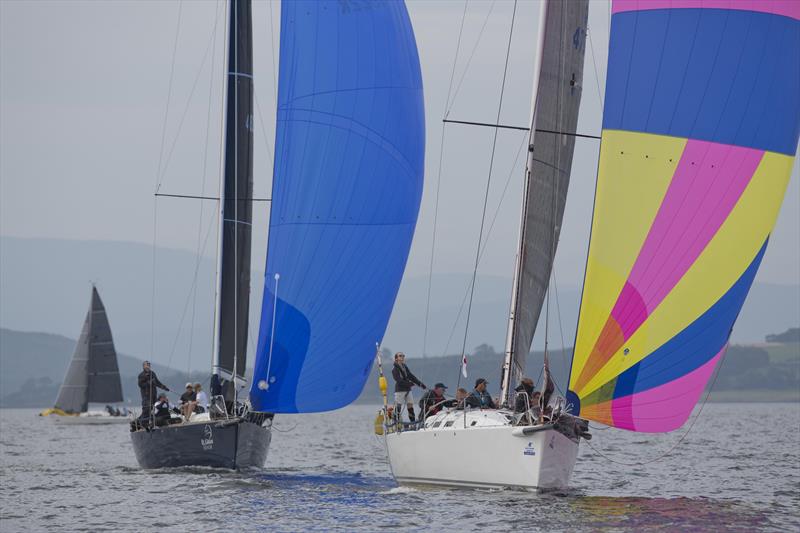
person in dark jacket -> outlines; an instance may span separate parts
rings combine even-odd
[[[392,371],[392,375],[395,381],[395,417],[398,422],[401,421],[403,404],[407,405],[410,422],[415,422],[414,401],[411,389],[415,385],[427,390],[425,385],[409,370],[405,363],[405,354],[399,352],[394,355],[394,365]]]
[[[521,381],[519,386],[515,388],[516,395],[515,404],[515,412],[519,413],[524,412],[533,405],[534,381],[529,377],[524,377]]]
[[[466,404],[470,407],[485,409],[497,409],[497,407],[490,395],[486,390],[487,380],[483,378],[479,378],[475,384],[475,388],[466,400]]]
[[[158,400],[153,407],[153,413],[156,426],[161,426],[168,425],[171,419],[170,406],[166,394],[162,393],[158,396]]]
[[[150,417],[151,413],[158,396],[157,389],[162,389],[169,392],[169,388],[159,381],[154,371],[152,371],[149,361],[143,361],[143,370],[138,376],[138,385],[140,389],[142,405],[142,413],[140,418],[146,418]]]
[[[444,396],[444,391],[448,388],[442,383],[436,383],[433,389],[427,389],[419,403],[423,417],[431,416],[437,414],[442,408],[455,406],[456,402],[455,400],[446,400]]]

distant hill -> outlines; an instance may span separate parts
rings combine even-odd
[[[718,376],[709,380],[709,386],[713,386],[710,400],[728,402],[789,401],[800,402],[800,343],[788,343],[761,346],[731,345],[718,369]],[[499,389],[502,354],[496,352],[489,346],[484,345],[476,348],[476,354],[468,358],[468,380],[460,377],[460,355],[410,359],[406,362],[414,374],[430,387],[439,380],[449,386],[448,393],[453,395],[458,382],[469,391],[473,387],[475,379],[483,377],[490,381],[489,391],[496,394]],[[570,365],[571,349],[550,351],[550,365],[553,378],[561,390],[565,388]],[[374,370],[359,401],[377,403],[381,401],[377,385],[378,371]],[[527,359],[529,374],[538,384],[543,363],[543,352],[533,352]],[[384,363],[384,372],[389,374],[393,365],[389,357]],[[394,382],[388,376],[391,392]]]
[[[0,328],[0,407],[50,407],[55,400],[75,348],[76,341],[59,335],[14,331]],[[139,405],[140,397],[136,378],[142,367],[142,359],[118,353],[118,361],[125,401],[134,405]],[[173,390],[180,391],[188,380],[205,382],[208,378],[207,374],[194,373],[190,376],[186,373],[154,364],[159,379]]]
[[[791,328],[786,331],[780,334],[776,334],[768,335],[765,338],[766,341],[772,343],[800,343],[800,328]]]
[[[153,248],[148,245],[124,242],[13,238],[0,236],[0,327],[20,331],[45,331],[71,338],[77,337],[88,305],[91,281],[96,281],[106,307],[118,351],[141,356],[174,368],[204,371],[208,364],[213,332],[214,260],[181,250],[156,248],[156,284],[152,283]],[[455,321],[469,285],[470,274],[440,274],[433,275],[427,343],[423,343],[428,282],[427,277],[407,277],[403,280],[383,344],[406,352],[410,357],[431,356],[457,353],[463,341],[465,312]],[[733,330],[732,341],[739,344],[759,342],[767,335],[800,324],[800,285],[775,285],[755,283]],[[476,282],[467,347],[485,343],[499,347],[505,342],[511,277],[485,276],[479,274]],[[559,286],[557,298],[552,299],[550,345],[557,348],[573,344],[580,296],[579,287]],[[251,279],[251,352],[257,336],[263,278],[259,257],[255,258]],[[539,332],[532,346],[539,348],[544,345]],[[151,354],[151,338],[155,348]]]
[[[58,335],[0,329],[0,407],[47,407],[53,403],[75,347],[75,340]],[[725,401],[800,401],[800,343],[779,343],[756,346],[731,346],[723,361],[719,375],[714,385],[712,400]],[[471,390],[477,377],[486,377],[490,383],[490,391],[496,393],[499,387],[502,354],[498,353],[490,346],[484,344],[474,349],[468,360],[468,379],[461,378],[459,355],[409,359],[408,363],[413,372],[429,386],[439,381],[449,386],[449,393],[454,394],[457,384]],[[120,353],[118,357],[124,396],[133,405],[138,405],[140,397],[135,378],[141,370],[141,359]],[[154,367],[161,380],[174,391],[180,391],[187,380],[208,383],[208,372],[186,373],[154,363]],[[551,351],[551,368],[556,383],[563,389],[568,379],[571,349]],[[377,385],[378,368],[376,364],[358,401],[375,404],[381,401]],[[538,383],[543,362],[542,352],[534,352],[529,357],[527,363],[531,375]],[[391,376],[391,354],[387,351],[383,364],[391,388],[393,384]]]

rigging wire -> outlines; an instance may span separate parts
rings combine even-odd
[[[466,63],[463,71],[451,100],[450,102],[453,106],[456,99],[475,54],[478,47],[482,39],[486,26],[496,4],[496,0],[493,0],[492,4],[491,4],[480,30],[476,41],[473,47],[469,57]],[[446,109],[445,118],[448,117],[453,107]],[[516,0],[515,1],[516,6]]]
[[[168,359],[167,366],[171,366],[171,363],[176,350],[181,331],[188,311],[190,302],[193,302],[193,296],[196,295],[197,287],[197,283],[200,266],[202,262],[203,253],[205,252],[214,222],[213,217],[209,222],[203,242],[203,245],[196,260],[191,285],[184,304],[181,316]]]
[[[434,217],[427,291],[422,354],[423,358],[426,358],[427,340],[430,310],[430,302],[437,230],[438,218],[439,198],[445,141],[445,137],[446,123],[442,122],[442,127],[440,143],[438,168],[434,210]],[[463,13],[456,45],[455,56],[451,73],[445,105],[445,111],[449,106],[450,100],[463,31],[468,4],[468,0],[465,0]]]
[[[179,138],[193,98],[203,71],[210,55],[212,56],[212,62],[214,56],[212,46],[212,42],[216,41],[216,30],[209,39],[201,64],[196,75],[179,122],[177,130],[172,140],[169,151],[161,169],[159,180],[159,188],[164,183],[160,181],[165,178],[173,154]]]
[[[473,269],[469,301],[467,312],[466,321],[461,353],[461,362],[465,358],[466,345],[469,329],[474,292],[476,275],[480,258],[481,244],[483,237],[484,226],[494,160],[499,129],[494,129],[493,141],[483,205],[474,269]],[[515,0],[512,15],[506,53],[503,75],[496,119],[495,122],[500,124],[500,118],[504,94],[505,84],[507,76],[511,44],[513,36],[513,31],[517,5],[517,0]],[[460,384],[462,374],[460,370],[461,364],[459,361],[458,384],[460,387]]]
[[[619,461],[611,458],[596,448],[587,439],[586,443],[593,451],[605,459],[612,463],[624,466],[641,466],[656,462],[664,458],[677,448],[686,438],[692,430],[695,424],[700,417],[720,373],[727,354],[727,349],[721,358],[716,372],[710,386],[706,392],[706,395],[697,413],[684,434],[669,448],[664,452],[653,458],[644,461],[628,462]]]
[[[553,171],[554,175],[554,185],[552,193],[551,210],[554,222],[558,219],[558,199],[560,190],[561,174],[561,161],[563,141],[560,136],[555,136],[553,140],[555,144],[555,160],[557,164]],[[548,284],[550,285],[554,277],[554,266],[557,243],[560,233],[561,220],[558,224],[554,223],[551,232],[550,253],[548,260]],[[559,42],[559,59],[560,79],[565,79],[566,55],[563,36],[566,32],[566,18],[562,11],[561,18],[561,32]],[[544,343],[544,363],[549,363],[548,351],[549,347],[550,298],[552,291],[548,288],[546,296],[545,336]],[[561,92],[556,91],[559,130],[563,124],[564,107]],[[548,376],[552,381],[552,376],[548,369]],[[562,352],[564,347],[562,342]]]
[[[489,235],[491,235],[512,178],[516,173],[521,155],[527,139],[527,135],[523,135],[517,153],[514,163],[508,176],[499,201],[481,247],[480,258],[481,261],[488,244]],[[442,356],[446,356],[451,341],[456,329],[468,297],[471,284],[467,284],[461,303],[452,327],[451,328]]]
[[[164,121],[163,119],[159,160],[155,180],[155,192],[157,193],[160,187],[162,162],[163,160],[167,124],[169,113],[170,103],[174,78],[174,74],[178,41],[179,36],[183,2],[180,0],[178,6],[178,11],[173,49],[168,86],[167,99],[165,106]],[[150,359],[155,355],[156,333],[155,335],[156,313],[156,293],[157,249],[158,199],[154,197],[153,204],[152,258],[151,264],[152,272],[151,299],[151,328]]]
[[[200,202],[198,218],[197,243],[196,250],[196,266],[194,276],[192,295],[192,307],[190,323],[187,365],[187,374],[190,373],[192,361],[194,328],[196,313],[197,285],[197,275],[201,258],[201,243],[205,251],[205,243],[202,243],[202,227],[204,216],[205,206],[204,202]],[[205,194],[205,190],[207,175],[209,139],[210,135],[214,80],[215,64],[216,55],[212,52],[211,65],[209,75],[209,82],[208,101],[206,119],[206,128],[203,152],[201,194]],[[215,10],[215,14],[212,43],[212,51],[216,48],[216,40],[219,17],[219,9],[217,5]]]
[[[590,49],[592,57],[592,63],[595,75],[596,86],[598,92],[598,96],[601,108],[601,115],[604,111],[604,99],[600,87],[600,79],[599,71],[597,68],[594,50],[593,43],[591,36],[591,30],[587,27],[586,33],[590,45]]]
[[[561,316],[561,312],[558,294],[558,286],[556,278],[556,269],[553,267],[551,285],[554,293],[556,304],[556,309],[559,328],[561,341],[561,359],[568,386],[569,380],[569,371],[567,361],[568,354],[564,336]],[[553,380],[563,396],[565,393],[561,388],[557,382]]]

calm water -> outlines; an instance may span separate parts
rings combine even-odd
[[[34,410],[0,410],[0,531],[114,530],[119,531],[228,531],[377,530],[381,529],[510,531],[515,530],[584,531],[693,530],[800,530],[800,404],[708,404],[688,437],[665,459],[642,466],[622,466],[611,462],[582,443],[571,490],[553,495],[504,490],[398,489],[391,476],[382,444],[371,432],[375,407],[355,406],[325,415],[278,416],[266,469],[239,473],[201,469],[143,471],[137,468],[126,426],[63,426],[35,416]],[[675,444],[685,430],[657,437],[608,429],[593,431],[592,446],[614,461],[631,462],[649,460]]]

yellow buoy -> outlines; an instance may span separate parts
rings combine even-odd
[[[384,435],[384,415],[383,410],[380,410],[377,415],[374,422],[374,430],[376,435]]]

